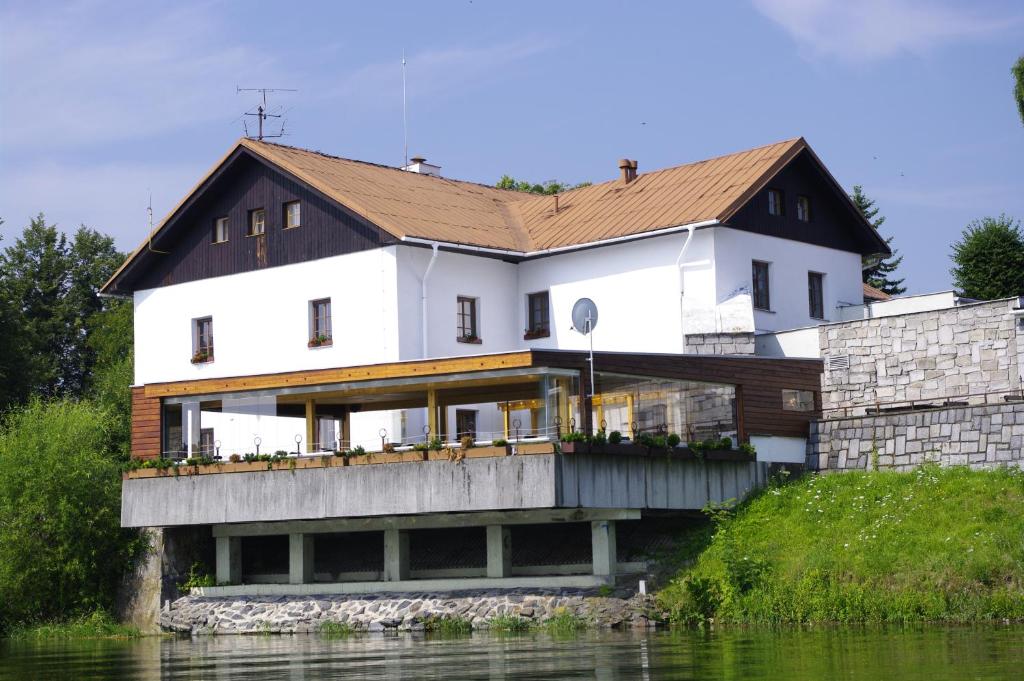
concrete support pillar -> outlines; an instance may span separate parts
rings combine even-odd
[[[199,401],[187,402],[182,404],[182,416],[183,426],[182,431],[185,442],[185,453],[188,458],[200,457],[201,431],[201,411]],[[174,444],[174,448],[177,449],[176,443],[170,443]]]
[[[310,534],[294,533],[289,535],[289,584],[300,584],[311,583],[313,579],[314,555],[314,536]]]
[[[340,449],[350,448],[351,444],[351,439],[350,414],[349,407],[343,405],[342,409],[341,422],[341,431],[339,437],[341,441],[339,445]]]
[[[511,529],[500,525],[490,525],[486,527],[487,551],[487,578],[502,578],[511,576]]]
[[[616,570],[616,536],[614,520],[600,520],[591,522],[592,530],[592,549],[593,575],[614,577]]]
[[[394,529],[386,529],[384,533],[384,581],[399,581],[409,579],[409,539],[408,532]]]
[[[241,584],[241,537],[216,537],[216,564],[215,568],[217,584]]]
[[[307,453],[316,451],[316,440],[318,440],[315,402],[312,398],[305,401],[305,436],[306,442],[305,450]]]

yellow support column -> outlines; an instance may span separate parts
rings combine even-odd
[[[310,398],[305,401],[306,446],[306,452],[315,452],[316,426],[315,400]]]
[[[438,425],[436,391],[434,388],[427,388],[427,395],[428,426],[430,431],[430,438],[434,438],[439,436]]]
[[[508,440],[510,436],[510,410],[509,405],[507,402],[502,406],[503,412],[504,439]]]
[[[632,425],[634,421],[634,399],[632,394],[626,394],[627,418],[626,429],[630,431],[630,437],[632,437]]]

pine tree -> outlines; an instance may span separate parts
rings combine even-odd
[[[892,249],[892,255],[888,258],[880,258],[876,256],[863,256],[862,263],[862,281],[890,295],[898,295],[906,292],[906,287],[900,285],[906,280],[902,278],[896,279],[890,277],[899,266],[903,259],[896,249]],[[861,185],[854,185],[851,199],[860,212],[876,231],[879,231],[886,218],[878,215],[880,209],[875,206],[875,201],[866,196]],[[890,236],[884,242],[891,247],[891,243],[894,237]]]

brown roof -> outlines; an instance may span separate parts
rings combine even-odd
[[[552,197],[496,189],[478,184],[419,174],[276,144],[242,139],[239,144],[310,184],[398,238],[411,237],[524,252],[579,245],[698,222],[727,219],[756,190],[807,145],[802,137],[726,156],[642,174],[628,184],[615,180],[561,193],[556,214]]]
[[[725,222],[780,170],[804,150],[821,165],[802,137],[719,157],[638,175],[631,183],[615,180],[563,192],[558,198],[558,212],[553,197],[499,189],[481,184],[404,171],[397,168],[332,156],[314,151],[243,138],[213,167],[134,252],[104,287],[106,291],[125,269],[147,250],[147,244],[175,219],[188,202],[235,154],[248,152],[305,183],[399,239],[414,238],[509,251],[521,255],[588,244],[702,222]]]
[[[866,283],[863,283],[863,297],[865,300],[880,301],[890,300],[891,299],[890,295]]]

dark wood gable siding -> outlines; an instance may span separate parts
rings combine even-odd
[[[879,252],[879,246],[864,233],[864,229],[828,180],[824,178],[805,151],[782,170],[726,223],[731,227],[760,234],[790,239],[850,252],[867,253]],[[768,189],[777,189],[783,192],[785,215],[771,216],[768,211]],[[801,195],[809,196],[811,203],[811,221],[806,223],[797,219],[797,198]]]
[[[376,248],[396,241],[390,235],[279,171],[248,155],[243,153],[219,175],[153,244],[153,249],[169,251],[166,255],[148,252],[121,288],[144,289],[279,266]],[[301,201],[301,227],[283,230],[284,203],[296,200]],[[266,212],[265,236],[248,236],[249,210],[263,208]],[[214,220],[222,215],[229,218],[229,241],[217,244],[212,243]]]

